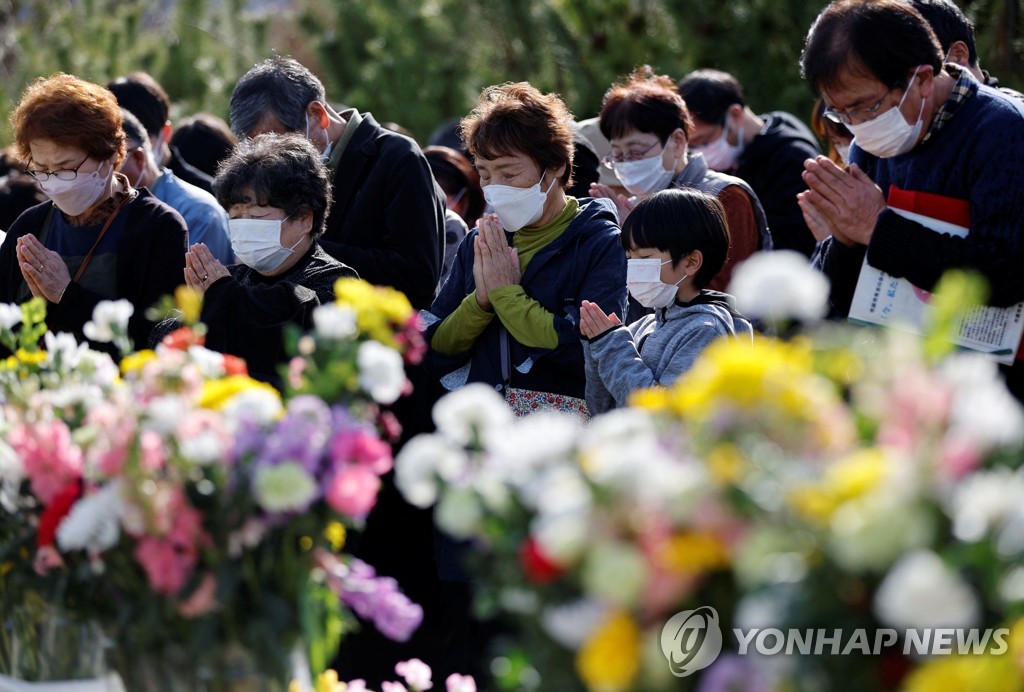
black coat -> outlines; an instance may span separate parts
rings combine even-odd
[[[445,196],[433,177],[430,167],[416,143],[406,137],[382,128],[369,113],[365,113],[343,151],[333,173],[333,202],[326,221],[327,230],[319,242],[329,254],[356,270],[361,278],[373,284],[391,286],[403,292],[416,309],[428,308],[432,302],[441,271],[444,242]]]
[[[166,295],[172,295],[176,287],[184,282],[185,255],[188,243],[188,232],[184,222],[178,213],[144,189],[120,213],[126,216],[126,229],[117,251],[116,266],[116,296],[99,295],[72,281],[67,288],[59,304],[47,303],[46,326],[54,333],[61,331],[72,333],[81,341],[83,325],[92,318],[93,309],[102,300],[127,299],[134,307],[134,313],[129,321],[129,335],[138,349],[145,346],[154,323],[146,318],[145,312]],[[15,251],[17,238],[30,233],[39,234],[52,203],[48,201],[26,210],[13,224],[0,250],[0,303],[21,302],[27,292]]]

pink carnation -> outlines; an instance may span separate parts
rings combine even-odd
[[[134,556],[144,569],[151,588],[158,594],[171,595],[177,594],[183,587],[191,571],[194,561],[194,555],[189,555],[189,551],[181,550],[169,540],[146,537],[140,540],[134,551]]]
[[[475,681],[472,676],[453,673],[446,680],[446,688],[447,692],[477,692]]]
[[[108,403],[100,404],[90,412],[85,423],[97,429],[96,442],[90,450],[90,458],[105,476],[114,477],[120,474],[128,456],[128,452],[135,435],[135,418],[116,406]]]
[[[156,471],[162,468],[165,462],[165,453],[162,440],[159,434],[154,431],[150,430],[142,433],[140,437],[141,459],[143,468],[147,471]]]
[[[371,432],[365,429],[356,428],[342,431],[335,435],[331,443],[331,456],[335,463],[344,462],[349,462],[366,467],[378,475],[383,475],[392,469],[393,461],[390,446]]]
[[[173,595],[181,590],[198,561],[199,549],[209,543],[209,538],[203,529],[201,513],[189,504],[180,489],[174,488],[160,494],[165,498],[154,509],[160,513],[156,518],[156,535],[146,535],[141,537],[133,555],[146,572],[151,588],[158,593]]]
[[[360,518],[365,517],[374,506],[381,483],[379,476],[367,467],[351,465],[341,469],[335,475],[326,491],[326,498],[331,507],[342,514]]]
[[[9,432],[8,443],[20,458],[35,495],[44,505],[49,504],[57,493],[81,477],[83,464],[82,451],[71,441],[71,433],[64,421],[54,420],[18,425]]]

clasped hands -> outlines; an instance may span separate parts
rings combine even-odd
[[[509,246],[499,219],[496,214],[486,214],[480,220],[474,244],[474,254],[473,273],[476,289],[475,294],[478,305],[483,309],[488,311],[492,309],[488,293],[496,289],[508,285],[519,285],[521,278],[517,249]]]
[[[72,277],[62,256],[58,253],[48,249],[32,233],[17,238],[16,254],[25,281],[33,297],[41,297],[53,304],[59,303]]]
[[[204,243],[197,243],[192,245],[186,255],[186,266],[184,272],[185,284],[199,293],[204,294],[206,289],[221,277],[230,276],[229,270],[218,260],[212,254]]]
[[[879,215],[886,207],[885,197],[882,191],[856,164],[852,164],[844,170],[823,155],[805,161],[802,177],[809,188],[796,196],[805,221],[818,243],[831,235],[839,242],[847,246],[858,244],[867,245],[870,241]]]
[[[589,190],[592,198],[605,198],[614,202],[617,209],[619,225],[621,226],[640,200],[649,195],[640,195],[632,197],[622,194],[611,187],[600,183],[592,183]]]

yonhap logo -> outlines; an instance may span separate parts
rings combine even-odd
[[[668,660],[671,673],[678,677],[685,677],[710,665],[721,652],[723,640],[717,612],[712,606],[702,606],[693,610],[688,610],[677,613],[662,628],[661,638],[662,651]]]

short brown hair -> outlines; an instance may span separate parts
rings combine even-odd
[[[461,132],[471,156],[492,159],[519,152],[529,157],[544,170],[555,170],[564,165],[566,170],[561,179],[563,187],[571,185],[573,168],[574,149],[572,117],[567,107],[557,94],[544,94],[527,82],[520,82],[491,86],[483,91],[471,113],[461,120]]]
[[[64,73],[58,73],[48,78],[39,78],[27,87],[11,118],[17,156],[26,164],[31,157],[30,143],[35,140],[49,140],[59,145],[79,147],[94,159],[106,160],[116,153],[123,159],[126,147],[120,108],[114,95],[104,87]]]
[[[675,82],[666,75],[656,75],[650,65],[642,65],[634,70],[624,81],[614,84],[604,95],[599,121],[602,134],[609,140],[623,136],[631,130],[655,134],[663,144],[676,129],[682,129],[688,140],[693,130],[693,122],[686,104],[676,89]]]

